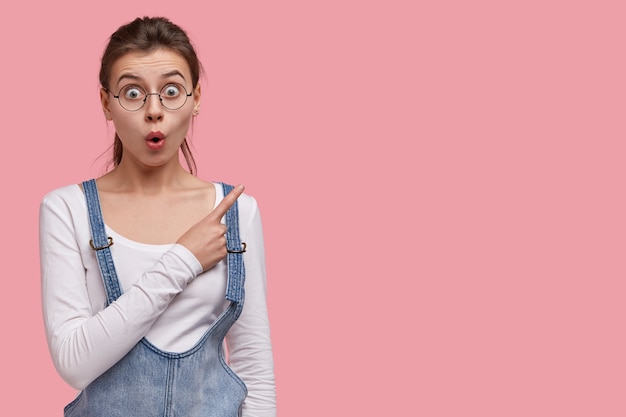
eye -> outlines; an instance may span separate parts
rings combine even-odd
[[[142,99],[144,95],[144,93],[142,89],[136,86],[127,86],[122,89],[122,90],[124,97],[131,100]]]
[[[166,98],[174,98],[179,96],[182,88],[179,84],[167,84],[162,90],[161,95]]]

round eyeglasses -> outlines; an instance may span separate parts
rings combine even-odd
[[[169,110],[177,110],[184,106],[187,100],[192,94],[187,92],[184,86],[178,83],[168,83],[161,89],[159,93],[148,93],[140,86],[132,84],[127,85],[121,88],[117,96],[105,87],[105,90],[116,98],[124,109],[131,112],[140,110],[144,106],[149,95],[157,95],[163,107]]]

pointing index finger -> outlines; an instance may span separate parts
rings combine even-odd
[[[234,203],[243,192],[245,187],[241,184],[233,188],[223,199],[215,208],[209,215],[210,216],[217,219],[221,219]]]

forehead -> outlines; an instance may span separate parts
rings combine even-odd
[[[111,81],[116,84],[126,76],[131,76],[149,82],[157,82],[167,74],[171,74],[177,72],[181,74],[185,81],[191,82],[191,74],[189,66],[186,60],[177,52],[170,49],[159,48],[148,52],[138,51],[128,52],[116,60],[111,68]]]

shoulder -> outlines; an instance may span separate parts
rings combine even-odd
[[[78,184],[72,184],[54,189],[45,194],[41,201],[41,209],[47,209],[55,212],[62,211],[72,211],[77,208],[84,207],[84,195],[81,188]]]
[[[259,217],[259,209],[256,198],[245,192],[237,199],[239,218],[240,225],[249,225],[254,219]],[[216,182],[214,183],[216,190],[216,206],[224,197],[224,189],[222,185],[224,183]]]
[[[237,199],[238,206],[240,211],[249,212],[258,210],[257,200],[251,195],[245,192]],[[223,184],[225,183],[218,182],[213,182],[216,189],[216,203],[217,205],[225,196]]]
[[[77,238],[77,234],[89,233],[89,227],[86,202],[81,188],[79,184],[73,184],[55,189],[49,192],[42,198],[40,206],[39,217],[40,237],[44,243],[49,239],[57,240],[62,238],[69,241],[71,234]],[[88,237],[82,240],[88,241]]]
[[[55,202],[62,201],[70,201],[75,200],[79,198],[83,198],[82,190],[79,184],[72,184],[64,186],[52,190],[45,194],[42,200],[43,203]]]

